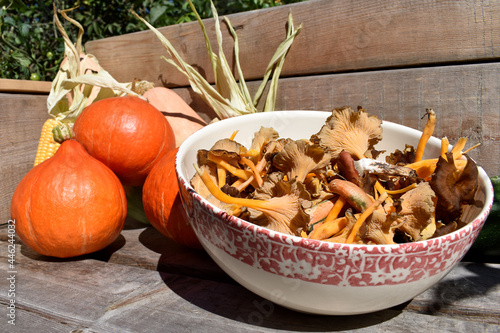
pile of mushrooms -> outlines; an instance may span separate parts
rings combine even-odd
[[[208,201],[228,213],[253,223],[281,233],[332,242],[367,244],[391,244],[424,240],[454,231],[461,225],[460,218],[464,205],[472,204],[478,184],[478,173],[476,164],[462,151],[466,140],[462,138],[452,150],[448,152],[448,141],[444,137],[441,156],[435,159],[423,160],[419,158],[432,131],[436,118],[433,110],[427,110],[429,119],[417,149],[407,144],[402,152],[398,150],[387,156],[385,162],[376,159],[381,152],[375,149],[383,134],[380,119],[360,107],[356,111],[348,107],[333,110],[319,131],[308,139],[294,140],[282,137],[272,128],[261,127],[255,134],[250,147],[245,147],[234,140],[236,131],[231,138],[222,138],[209,150],[198,150],[196,172],[191,181],[193,188]]]

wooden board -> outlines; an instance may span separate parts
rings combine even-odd
[[[46,102],[48,95],[35,95],[24,93],[0,93],[0,103],[1,107],[0,118],[0,172],[1,176],[0,185],[0,220],[3,224],[10,216],[10,202],[16,186],[25,174],[32,168],[43,123],[48,118]]]
[[[303,27],[289,52],[283,71],[282,77],[316,74],[402,67],[409,67],[462,62],[482,62],[497,59],[500,54],[500,3],[496,1],[427,1],[423,2],[370,0],[355,2],[347,0],[310,0],[302,3],[243,13],[228,16],[239,37],[240,60],[246,80],[261,79],[267,65],[280,42],[285,39],[288,15],[291,10],[296,27],[302,23]],[[188,86],[186,78],[160,57],[168,55],[166,50],[151,30],[88,42],[85,46],[87,52],[96,55],[101,65],[119,81],[126,82],[139,78],[170,86]],[[202,33],[197,21],[159,29],[184,59],[196,68],[213,83],[213,76]],[[233,51],[233,40],[223,22],[222,25],[224,52],[230,64],[234,66]],[[204,21],[215,52],[217,50],[213,18]]]
[[[0,79],[0,92],[21,93],[21,94],[34,93],[48,94],[50,91],[52,83],[51,82],[43,81],[18,80],[8,79]]]
[[[79,329],[90,332],[156,332],[160,331],[179,332],[225,332],[330,331],[380,332],[407,330],[410,326],[434,331],[438,325],[440,332],[496,331],[499,324],[500,276],[498,264],[462,263],[438,284],[407,303],[374,313],[355,316],[319,316],[297,313],[274,304],[246,290],[221,271],[204,251],[190,250],[175,244],[150,228],[129,219],[120,238],[108,248],[93,254],[73,259],[55,259],[42,256],[25,247],[18,239],[15,259],[16,291],[16,327],[17,331],[62,332]],[[0,232],[0,269],[5,275],[8,271],[7,234],[4,227]],[[0,300],[3,314],[10,299],[5,288],[0,288]]]

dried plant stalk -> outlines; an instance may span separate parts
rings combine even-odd
[[[187,77],[194,92],[200,95],[205,102],[210,105],[219,118],[223,119],[250,113],[258,113],[257,106],[263,94],[269,79],[271,78],[270,88],[266,100],[263,111],[274,111],[278,85],[278,80],[287,54],[302,25],[295,29],[291,13],[289,15],[288,22],[287,37],[278,47],[267,67],[264,75],[263,81],[254,97],[251,97],[243,75],[239,59],[239,39],[228,18],[223,17],[234,40],[234,49],[236,70],[239,78],[239,83],[234,76],[223,52],[223,44],[219,18],[213,2],[211,2],[212,10],[215,22],[215,29],[219,51],[217,55],[213,50],[204,24],[191,0],[188,1],[200,25],[205,41],[207,51],[215,78],[215,88],[209,83],[191,66],[182,58],[165,36],[133,11],[131,13],[144,23],[158,38],[162,42],[171,58],[162,57]]]

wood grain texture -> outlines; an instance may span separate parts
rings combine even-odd
[[[0,103],[1,107],[0,116],[0,176],[0,221],[5,222],[10,218],[10,204],[12,196],[17,185],[27,172],[32,168],[34,161],[43,122],[48,118],[46,103],[47,95],[14,94],[0,93]]]
[[[366,332],[407,331],[409,326],[434,332],[437,324],[440,332],[460,332],[495,331],[498,327],[498,303],[500,299],[498,264],[461,263],[439,283],[407,303],[374,313],[355,316],[317,316],[298,313],[278,306],[248,291],[228,277],[204,252],[187,250],[181,246],[175,246],[151,227],[141,226],[129,220],[121,238],[109,247],[93,254],[71,259],[55,259],[36,254],[17,240],[16,265],[16,295],[17,315],[16,330],[29,331],[46,332],[68,331],[79,329],[89,332],[224,332],[343,331]],[[0,272],[7,273],[7,239],[5,229],[0,229]],[[1,313],[5,312],[9,299],[6,288],[0,288]],[[129,256],[127,263],[122,260]]]
[[[43,81],[18,80],[11,79],[0,79],[0,92],[21,93],[35,93],[48,94],[50,91],[52,83],[51,82]]]
[[[465,0],[459,1],[391,1],[371,0],[355,2],[347,0],[311,0],[301,3],[230,15],[228,17],[238,33],[240,43],[240,60],[246,80],[252,80],[261,78],[269,61],[281,41],[285,38],[287,17],[291,10],[296,27],[302,23],[303,27],[290,50],[282,73],[283,77],[388,68],[462,62],[479,62],[497,59],[500,55],[500,3],[496,1]],[[188,86],[186,78],[160,57],[169,55],[158,39],[150,30],[126,35],[87,42],[86,51],[97,56],[101,65],[120,81],[127,82],[139,78],[170,86]],[[197,21],[159,29],[187,62],[195,67],[213,83],[213,77],[201,30]],[[224,52],[230,64],[234,65],[233,50],[233,39],[222,22]],[[213,18],[204,20],[213,48],[217,51]]]

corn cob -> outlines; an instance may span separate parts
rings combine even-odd
[[[39,164],[54,155],[61,144],[55,141],[54,140],[52,129],[59,123],[55,119],[49,118],[51,119],[46,120],[43,126],[40,138],[34,165],[35,166]]]

